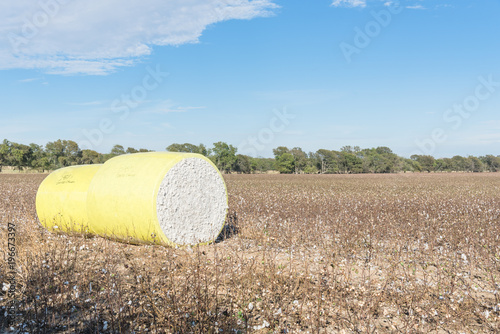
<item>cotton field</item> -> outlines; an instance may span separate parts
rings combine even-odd
[[[0,262],[0,327],[25,333],[363,333],[403,332],[420,333],[494,333],[500,331],[500,180],[498,173],[430,173],[426,174],[359,175],[225,175],[229,197],[229,211],[225,228],[216,243],[192,248],[175,248],[129,245],[98,237],[49,233],[39,224],[35,210],[35,192],[45,175],[0,175],[0,237],[3,256]],[[8,239],[15,235],[15,255],[10,249]],[[10,267],[15,262],[14,278]]]

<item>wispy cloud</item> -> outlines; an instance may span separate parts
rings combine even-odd
[[[422,10],[427,9],[423,6],[418,4],[416,5],[414,5],[406,6],[407,9],[411,9]]]
[[[167,108],[159,110],[160,113],[180,112],[186,112],[192,110],[203,109],[207,108],[203,106],[199,107],[195,107],[189,106],[186,107],[182,106],[178,106],[180,107],[171,108]]]
[[[72,103],[68,103],[69,105],[78,106],[94,106],[101,105],[105,103],[104,101],[92,101],[88,102],[84,102]]]
[[[314,100],[314,103],[336,100],[345,96],[345,92],[339,91],[335,91],[328,89],[305,89],[301,90],[267,91],[259,92],[255,92],[255,96],[262,99],[288,104],[311,104]]]
[[[219,22],[235,19],[247,19],[270,16],[278,6],[269,0],[149,0],[147,4],[140,0],[129,0],[45,1],[17,0],[0,2],[0,41],[0,69],[43,69],[46,73],[61,74],[84,74],[103,75],[125,66],[131,66],[152,53],[153,46],[178,45],[189,43],[196,43],[207,26]]]
[[[332,6],[339,7],[366,7],[366,0],[334,0],[332,4]]]
[[[144,113],[162,114],[169,113],[179,113],[186,112],[194,110],[198,110],[205,109],[205,106],[183,106],[176,103],[170,100],[165,100],[167,101],[162,101],[144,110]]]
[[[41,78],[26,78],[28,79],[23,79],[17,81],[20,83],[28,83],[36,81],[41,80]]]
[[[389,7],[397,5],[401,5],[408,9],[423,10],[429,9],[423,4],[425,0],[381,0],[377,1],[359,0],[333,0],[332,6],[337,7],[344,7],[353,8],[358,7],[363,8],[369,6],[378,6],[382,3],[384,7]],[[449,8],[454,6],[448,4],[438,4],[436,5],[430,7],[432,8]]]

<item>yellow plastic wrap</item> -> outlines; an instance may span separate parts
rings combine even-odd
[[[61,169],[55,171],[46,177],[39,187],[36,198],[36,207],[38,216],[41,224],[50,230],[55,231],[83,233],[88,233],[89,229],[88,225],[87,194],[89,186],[94,176],[102,165],[87,165],[83,166],[74,166]]]
[[[214,240],[223,228],[227,209],[227,192],[222,176],[214,164],[207,158],[198,154],[162,152],[151,152],[117,156],[98,166],[80,166],[61,169],[50,175],[42,184],[37,195],[37,211],[42,224],[52,230],[57,229],[67,232],[84,232],[132,243],[141,243],[171,245],[188,245],[208,243]],[[206,175],[198,170],[206,170]],[[163,207],[157,208],[158,202]],[[162,191],[159,197],[160,187]]]

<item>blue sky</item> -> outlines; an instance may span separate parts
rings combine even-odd
[[[19,0],[0,3],[0,138],[18,142],[43,144],[60,138],[75,140],[83,147],[107,153],[114,144],[160,150],[175,142],[203,143],[208,146],[217,141],[225,141],[238,147],[240,153],[268,157],[276,146],[301,147],[308,152],[323,148],[339,150],[344,144],[365,147],[389,146],[399,155],[430,154],[437,156],[500,154],[500,42],[499,1],[403,0],[399,2],[372,0],[298,1],[246,0],[106,0],[43,0],[39,2]]]

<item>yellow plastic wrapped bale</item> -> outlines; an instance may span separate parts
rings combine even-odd
[[[50,230],[55,231],[82,233],[89,233],[88,221],[87,196],[88,189],[93,178],[96,173],[102,165],[87,165],[85,166],[74,166],[61,169],[55,171],[46,177],[39,187],[36,198],[36,207],[38,216],[41,224]]]
[[[179,245],[191,245],[210,242],[215,240],[223,228],[228,207],[226,187],[223,178],[214,164],[207,158],[199,154],[160,152],[152,152],[118,156],[106,162],[93,178],[88,193],[88,206],[92,232],[99,235],[104,235],[127,241]]]
[[[79,209],[86,207],[86,217],[79,211],[82,221],[88,217],[88,223],[82,224],[86,227],[85,232],[133,243],[152,243],[168,245],[192,245],[213,242],[223,228],[228,207],[226,187],[222,176],[214,164],[207,158],[201,155],[186,153],[154,152],[118,156],[109,160],[97,170],[87,188],[86,201]],[[77,210],[70,212],[76,203],[66,203],[59,201],[53,203],[57,206],[64,206],[68,204],[67,216],[75,217]],[[72,195],[60,197],[72,200]],[[51,199],[44,199],[41,203],[48,203]],[[72,192],[70,186],[66,191]]]

